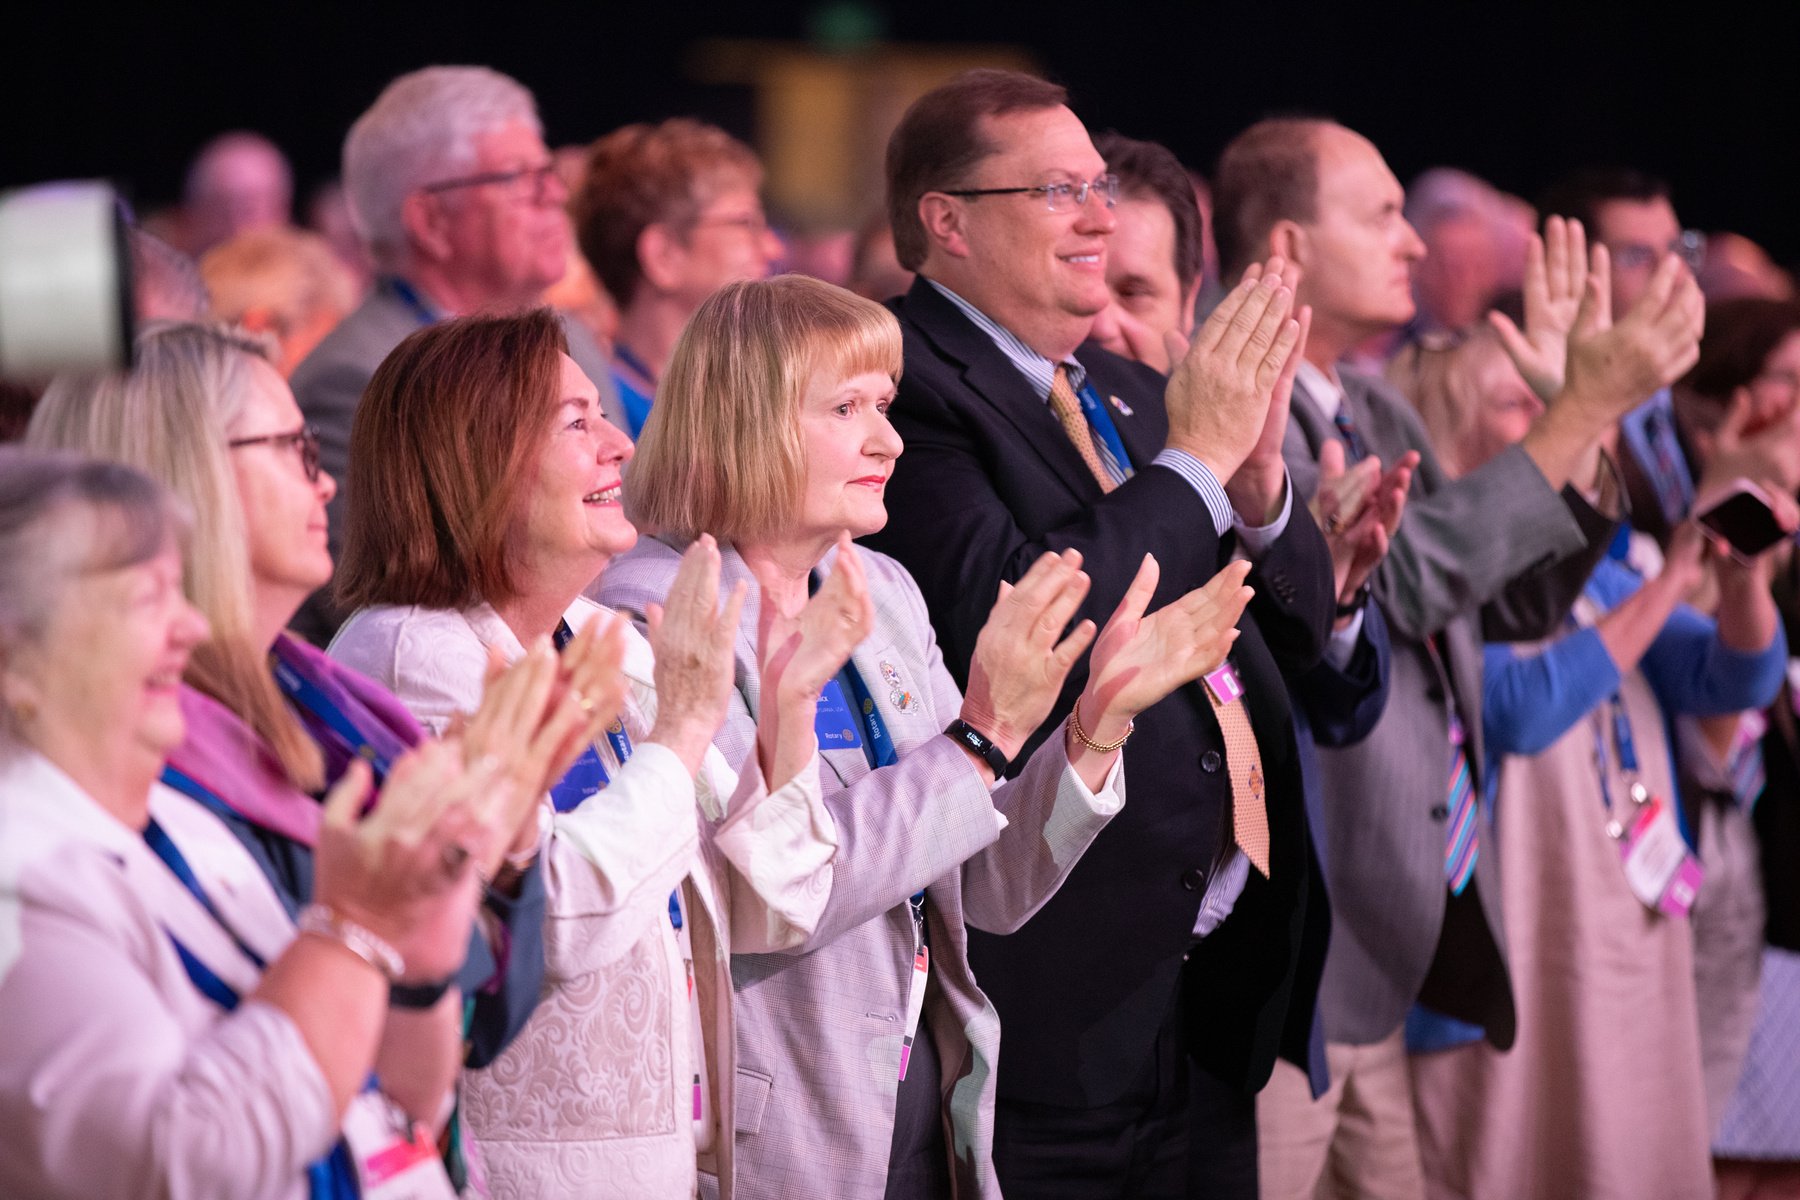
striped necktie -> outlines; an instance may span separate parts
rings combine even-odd
[[[1463,747],[1464,735],[1460,718],[1452,716],[1450,731],[1450,756],[1445,864],[1446,879],[1453,894],[1461,895],[1473,875],[1479,852],[1476,801],[1467,757]]]
[[[1117,483],[1103,461],[1094,443],[1089,424],[1069,379],[1066,365],[1060,364],[1055,368],[1049,399],[1052,408],[1078,453],[1097,481],[1103,493],[1108,493],[1116,487]]]

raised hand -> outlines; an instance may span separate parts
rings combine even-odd
[[[1523,287],[1525,328],[1522,333],[1510,318],[1495,310],[1487,316],[1522,377],[1537,395],[1548,404],[1562,388],[1565,375],[1569,336],[1580,308],[1590,270],[1584,231],[1580,221],[1551,215],[1546,221],[1544,236],[1531,235]]]
[[[1381,471],[1379,461],[1370,455],[1346,471],[1342,444],[1334,440],[1321,447],[1318,487],[1309,509],[1325,536],[1332,557],[1337,602],[1348,605],[1381,561],[1399,527],[1413,475],[1420,459],[1416,451],[1405,452],[1385,474]]]
[[[1725,417],[1713,438],[1713,447],[1708,459],[1706,475],[1695,490],[1702,493],[1719,488],[1740,477],[1747,477],[1765,486],[1769,491],[1792,494],[1800,489],[1800,396],[1790,397],[1786,403],[1768,412],[1758,412],[1749,387],[1737,388]]]
[[[1275,389],[1296,353],[1301,333],[1300,321],[1292,319],[1293,287],[1284,277],[1285,263],[1278,257],[1247,269],[1241,282],[1218,306],[1196,334],[1191,347],[1182,348],[1178,336],[1168,335],[1169,349],[1180,356],[1164,394],[1169,421],[1168,446],[1188,452],[1204,463],[1221,482],[1230,481],[1262,441]]]
[[[784,591],[767,563],[756,566],[761,595],[758,622],[761,698],[758,725],[758,756],[770,791],[781,787],[810,760],[817,747],[813,721],[820,692],[874,627],[874,610],[860,556],[846,531],[838,537],[836,567],[805,603],[784,611],[776,599]]]
[[[659,710],[648,740],[669,747],[692,772],[697,773],[707,746],[725,719],[733,686],[735,660],[733,651],[747,585],[740,582],[721,605],[719,601],[720,555],[714,538],[703,533],[684,554],[664,605],[648,605],[649,636],[655,655],[654,679]]]
[[[370,790],[369,770],[362,762],[353,763],[326,797],[315,861],[314,900],[375,933],[398,951],[404,962],[403,982],[430,983],[449,977],[464,961],[481,886],[474,867],[504,836],[505,814],[511,810],[514,786],[496,759],[484,759],[468,767],[457,744],[433,741],[415,748],[396,762],[385,780],[379,803],[364,818],[359,816]]]
[[[1704,301],[1694,277],[1675,254],[1666,256],[1653,275],[1645,294],[1618,322],[1612,322],[1608,261],[1604,246],[1597,246],[1582,302],[1570,335],[1565,386],[1550,409],[1572,409],[1591,424],[1594,434],[1685,373],[1697,361],[1704,320]]]
[[[1243,584],[1251,565],[1243,560],[1229,564],[1208,582],[1147,617],[1145,611],[1160,578],[1160,567],[1153,555],[1146,555],[1139,571],[1094,644],[1087,684],[1077,701],[1078,717],[1091,739],[1106,744],[1121,739],[1135,716],[1179,687],[1220,666],[1238,635],[1237,624],[1254,591]]]
[[[792,611],[783,611],[773,598],[781,592],[773,579],[763,579],[767,565],[757,567],[763,600],[758,611],[759,654],[764,701],[778,694],[814,698],[873,629],[874,611],[862,562],[847,531],[838,538],[836,567],[813,596]]]
[[[1016,756],[1028,738],[1047,717],[1071,668],[1095,637],[1095,624],[1084,618],[1066,638],[1061,633],[1087,595],[1090,579],[1080,570],[1081,556],[1077,550],[1043,554],[1014,586],[1002,582],[997,601],[976,640],[961,714],[964,720],[994,741],[1010,758]]]

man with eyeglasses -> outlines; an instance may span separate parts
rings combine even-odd
[[[993,1164],[1005,1194],[1032,1197],[1256,1196],[1254,1097],[1278,1052],[1303,1058],[1327,920],[1306,826],[1285,678],[1317,663],[1333,618],[1333,574],[1324,540],[1303,507],[1292,502],[1279,452],[1292,350],[1304,337],[1278,262],[1224,299],[1219,311],[1236,322],[1208,324],[1170,379],[1088,341],[1095,318],[1111,301],[1106,271],[1118,187],[1060,87],[1015,72],[972,71],[920,98],[903,118],[887,149],[888,203],[899,261],[919,277],[894,307],[904,332],[905,368],[891,416],[907,447],[887,488],[888,527],[869,542],[900,559],[920,583],[950,672],[965,681],[982,610],[1044,550],[1078,549],[1093,585],[1080,614],[1103,623],[1150,555],[1160,570],[1153,609],[1206,582],[1237,550],[1253,560],[1254,599],[1225,670],[1139,714],[1122,756],[1129,800],[1042,909],[1018,932],[969,930],[969,959],[1002,1024],[1000,1062],[944,1063],[952,1122],[960,1099],[996,1095]]]
[[[1705,255],[1705,234],[1683,229],[1674,210],[1668,183],[1644,172],[1626,167],[1587,167],[1569,174],[1545,192],[1541,212],[1580,220],[1595,242],[1607,247],[1611,260],[1614,315],[1623,313],[1643,294],[1658,263],[1671,252],[1681,257],[1691,273],[1698,274]],[[1688,515],[1694,500],[1694,479],[1678,434],[1670,392],[1664,387],[1622,419],[1620,467],[1630,501],[1632,524],[1665,544],[1672,530]]]
[[[556,175],[531,93],[513,79],[481,66],[424,68],[395,79],[351,128],[344,146],[342,175],[352,214],[377,268],[378,282],[372,293],[301,362],[290,378],[297,400],[318,433],[323,467],[339,481],[338,493],[328,507],[333,555],[337,554],[349,482],[345,476],[354,413],[364,389],[385,356],[409,334],[440,319],[477,312],[508,312],[535,306],[564,273],[570,236],[565,187]],[[617,425],[623,420],[601,350],[579,323],[564,320],[570,354],[600,389],[602,412]],[[312,597],[295,617],[294,630],[320,645],[327,643],[344,616],[330,602],[326,589]]]

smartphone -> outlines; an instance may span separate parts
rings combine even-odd
[[[1762,489],[1746,478],[1735,482],[1721,499],[1698,514],[1697,519],[1702,526],[1726,542],[1737,557],[1746,560],[1756,557],[1790,535],[1777,520]]]

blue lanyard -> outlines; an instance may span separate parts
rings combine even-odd
[[[276,682],[288,699],[314,716],[323,728],[323,732],[330,737],[352,758],[360,758],[370,764],[377,789],[383,784],[392,766],[391,761],[377,750],[335,702],[321,689],[301,675],[277,656],[271,655],[271,666]]]
[[[397,276],[389,276],[384,280],[387,286],[398,300],[406,307],[422,326],[429,326],[437,323],[440,317],[427,305],[412,286]]]
[[[839,677],[851,695],[852,703],[864,728],[863,752],[871,767],[875,769],[892,765],[897,762],[897,754],[890,735],[868,688],[852,662],[846,661]]]
[[[153,818],[145,829],[145,842],[259,971],[266,968],[266,962],[250,948],[223,917],[204,890],[184,855]],[[353,1200],[361,1194],[347,1146],[340,1138],[329,1153],[306,1167],[310,1200]],[[234,1011],[241,1003],[241,995],[196,956],[170,930],[164,929],[185,971],[195,988],[226,1012]],[[368,1086],[376,1086],[371,1075]]]
[[[566,774],[551,790],[553,803],[558,813],[571,811],[609,784],[610,778],[595,748],[590,744]],[[633,753],[633,745],[621,718],[616,718],[604,733],[621,767]],[[556,650],[561,653],[573,638],[573,632],[565,620],[560,620],[551,637]],[[672,925],[677,932],[684,926],[677,891],[672,891],[669,898],[669,912]]]
[[[1130,459],[1110,415],[1100,401],[1090,382],[1085,379],[1077,394],[1090,427],[1106,445],[1125,478],[1130,478],[1134,473]]]
[[[230,806],[196,780],[180,771],[171,764],[165,763],[160,778],[162,783],[203,805],[215,815],[229,822],[242,819]]]
[[[159,823],[152,818],[144,830],[144,839],[149,847],[215,922],[231,939],[239,951],[254,964],[259,971],[266,968],[266,962],[237,932],[213,903],[183,854]],[[176,947],[189,971],[189,976],[200,984],[193,967],[197,966],[221,988],[230,991],[213,973],[196,959],[189,965],[190,954],[177,940]],[[236,1006],[237,998],[234,993],[229,1004],[224,1005],[228,1011]],[[201,989],[212,995],[206,986]]]

